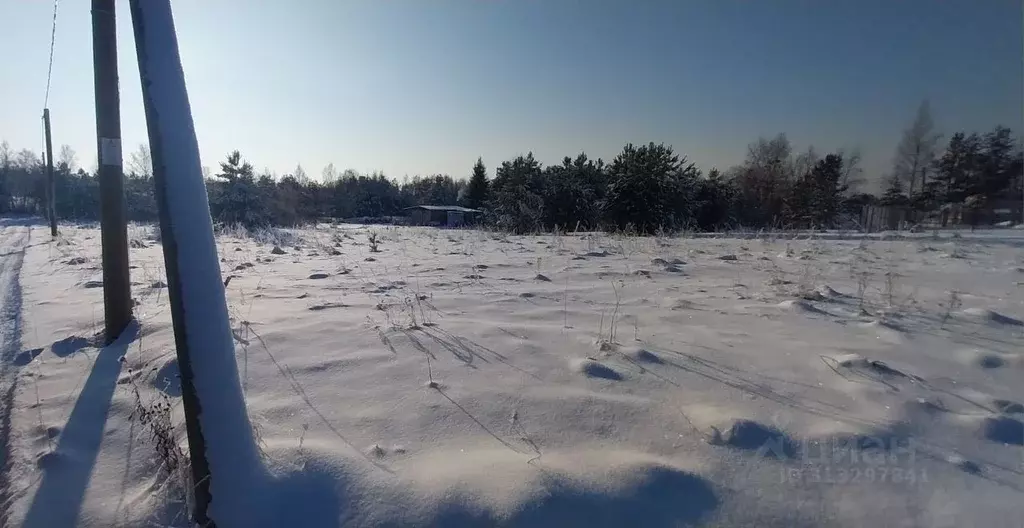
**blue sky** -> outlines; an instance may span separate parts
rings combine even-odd
[[[706,170],[742,162],[748,142],[785,131],[797,148],[862,148],[869,178],[887,171],[896,143],[922,99],[929,98],[940,131],[987,130],[999,122],[1019,130],[1024,117],[1023,11],[1019,0],[462,0],[418,0],[265,2],[248,0],[174,0],[173,4],[185,72],[204,164],[214,167],[231,149],[238,149],[258,167],[288,173],[299,163],[314,177],[328,163],[361,171],[382,170],[390,176],[442,173],[464,178],[479,155],[491,170],[501,161],[531,150],[546,164],[581,151],[609,159],[626,143],[667,142]],[[15,147],[39,150],[52,3],[42,0],[1,0],[0,5],[0,49],[5,50],[0,96],[0,137]],[[60,6],[50,102],[56,144],[71,144],[85,168],[95,165],[95,131],[89,2],[64,0]],[[118,0],[122,128],[126,154],[145,139],[145,125],[127,0]]]

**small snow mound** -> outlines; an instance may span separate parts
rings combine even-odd
[[[981,473],[982,471],[981,467],[976,463],[965,458],[959,455],[954,454],[948,456],[945,460],[949,463],[968,473],[977,475]]]
[[[76,336],[70,336],[72,337],[65,338],[53,343],[51,347],[53,354],[59,357],[65,357],[75,353],[82,349],[89,347],[91,344],[89,340],[85,338]]]
[[[546,282],[551,282],[551,279],[546,276],[542,274],[537,274],[534,279],[539,281]]]
[[[749,451],[756,451],[758,455],[773,458],[789,458],[796,455],[796,443],[782,431],[774,427],[749,419],[736,419],[723,431],[716,427],[712,427],[711,443]]]
[[[569,366],[572,371],[586,376],[592,378],[599,378],[613,380],[619,380],[623,379],[621,374],[609,367],[591,358],[575,358],[570,361]]]
[[[319,279],[325,279],[329,277],[329,274],[325,273],[313,273],[308,276],[308,279],[318,280]]]
[[[912,416],[932,416],[947,412],[947,409],[940,403],[934,400],[922,397],[911,399],[904,403],[904,407],[907,413]]]
[[[963,314],[967,316],[988,322],[998,324],[1016,326],[1023,326],[1024,322],[1018,319],[1004,315],[986,308],[976,307],[963,310]]]
[[[181,396],[181,388],[180,375],[176,358],[172,357],[163,364],[156,373],[152,380],[153,387],[159,391],[169,396],[176,397]]]
[[[39,469],[46,470],[51,470],[56,468],[64,461],[65,457],[63,454],[57,451],[52,451],[39,455],[36,459],[36,464]]]
[[[799,298],[804,300],[811,301],[823,301],[828,300],[823,294],[816,290],[809,290],[798,293]]]
[[[16,355],[13,360],[13,364],[17,366],[23,366],[27,365],[33,361],[38,355],[42,353],[43,349],[41,348],[36,348],[24,351],[23,351]]]
[[[993,399],[991,403],[996,410],[1003,414],[1024,414],[1024,404],[1009,400],[1001,399]]]
[[[282,255],[286,253],[283,249],[278,246],[274,246],[272,250],[271,249],[271,254],[278,255]]]
[[[666,299],[663,305],[667,308],[674,311],[687,310],[691,310],[696,308],[696,304],[690,300],[682,299]]]
[[[992,416],[982,419],[979,431],[983,437],[994,442],[1015,445],[1024,445],[1024,423],[1017,419],[1009,416]]]
[[[1014,357],[1009,355],[987,350],[974,349],[962,352],[961,357],[966,364],[985,369],[994,369],[1003,368],[1013,361]]]
[[[843,354],[833,358],[839,366],[847,368],[867,368],[869,364],[867,359],[857,354]]]
[[[294,525],[295,503],[316,510],[312,512],[302,509],[302,526],[338,526],[338,516],[370,521],[356,525],[392,526],[512,526],[548,528],[566,526],[616,527],[637,525],[650,526],[696,526],[713,516],[722,502],[714,485],[681,461],[620,449],[577,449],[567,452],[545,451],[542,459],[529,465],[521,452],[477,448],[437,449],[408,456],[402,462],[402,480],[398,484],[362,476],[350,460],[313,444],[304,448],[309,464],[285,476],[280,491],[274,493],[273,519],[262,519],[265,526]],[[276,449],[270,454],[280,459],[296,458],[295,449]],[[344,490],[360,500],[338,500],[338,490]],[[301,479],[314,479],[307,485]]]
[[[660,364],[664,362],[657,354],[641,347],[626,347],[619,350],[623,355],[636,362],[645,363]]]
[[[867,328],[882,328],[895,331],[902,331],[902,328],[896,323],[888,319],[884,318],[877,318],[870,321],[861,324],[862,327]]]
[[[832,299],[841,298],[845,296],[838,292],[829,286],[827,285],[822,285],[814,290],[823,297],[828,299]]]
[[[309,311],[320,311],[328,309],[337,308],[342,308],[348,306],[343,303],[335,302],[328,302],[326,303],[318,304],[307,307]]]
[[[979,367],[986,368],[1000,368],[1005,365],[1005,361],[1001,355],[991,354],[981,354],[976,358],[976,363]]]
[[[825,313],[806,300],[802,299],[796,299],[790,300],[783,301],[777,304],[778,307],[787,310],[803,313],[808,313],[821,314]]]

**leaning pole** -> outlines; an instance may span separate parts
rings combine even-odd
[[[264,474],[247,413],[234,352],[234,345],[205,184],[169,0],[130,0],[130,4],[152,161],[178,366],[180,374],[195,498],[194,520],[201,526],[243,526],[249,524],[245,514],[253,508],[254,491]]]

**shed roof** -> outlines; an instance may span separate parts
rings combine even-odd
[[[467,208],[459,206],[450,206],[428,205],[418,205],[406,208],[406,210],[413,209],[421,209],[433,211],[448,211],[463,212],[477,213],[482,212],[476,209]]]

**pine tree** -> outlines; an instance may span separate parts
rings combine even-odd
[[[694,217],[698,227],[703,230],[712,230],[728,226],[736,222],[735,214],[735,207],[737,196],[737,190],[732,181],[725,178],[717,168],[712,168],[708,173],[706,178],[699,182],[695,198],[696,205]]]
[[[214,220],[228,225],[241,224],[247,227],[265,226],[271,222],[264,198],[256,185],[253,167],[249,162],[243,161],[240,152],[236,150],[229,155],[226,161],[220,163],[221,171],[217,176],[223,180],[217,185],[208,187],[211,211]]]
[[[486,168],[479,157],[473,168],[472,175],[465,193],[464,202],[465,206],[471,208],[480,208],[485,204],[488,198],[489,182],[488,183]]]
[[[811,173],[812,187],[810,218],[815,227],[830,227],[838,214],[843,194],[847,188],[839,183],[843,173],[844,160],[840,154],[829,154],[823,159],[818,161]]]
[[[603,162],[599,159],[596,163],[588,158],[585,153],[581,153],[574,159],[566,156],[561,164],[545,168],[542,194],[544,205],[544,217],[543,222],[546,228],[576,229],[577,227],[594,228],[598,226],[600,215],[600,197],[604,195],[605,189]]]
[[[496,177],[489,187],[487,204],[489,219],[498,227],[520,233],[531,232],[541,227],[544,216],[544,202],[542,196],[543,169],[531,152],[524,156],[519,156],[511,161],[503,162],[496,172]]]
[[[1008,190],[1012,190],[1014,181],[1020,172],[1016,165],[1016,141],[1010,129],[1002,126],[997,126],[993,131],[985,135],[982,139],[981,150],[977,164],[979,171],[978,178],[970,184],[971,189],[970,194],[981,194],[992,200],[1003,198]]]
[[[902,205],[907,203],[908,199],[904,191],[903,182],[899,176],[895,175],[889,178],[889,184],[880,202],[883,205]]]
[[[700,171],[691,163],[675,154],[670,146],[652,143],[638,147],[628,143],[609,166],[609,185],[604,207],[605,220],[610,225],[620,229],[632,228],[642,233],[653,233],[662,228],[672,229],[682,227],[692,221],[695,203],[694,198],[698,185]]]
[[[958,132],[951,137],[945,152],[936,164],[937,199],[942,202],[963,204],[972,193],[981,181],[977,174],[982,153],[981,138],[976,134],[966,135],[962,132]]]

